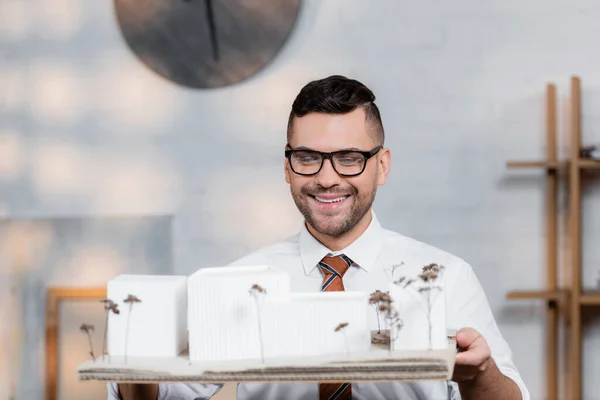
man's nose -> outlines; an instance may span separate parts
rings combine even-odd
[[[341,183],[341,178],[339,174],[335,170],[332,165],[331,160],[325,158],[322,168],[316,176],[316,183],[323,187],[327,187],[326,188],[338,185]]]

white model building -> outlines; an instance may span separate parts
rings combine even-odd
[[[264,326],[263,333],[265,348],[265,357],[318,356],[323,355],[367,352],[370,348],[370,332],[368,328],[368,298],[365,294],[358,292],[328,292],[324,293],[296,293],[292,294],[289,301],[279,301],[266,299],[263,316]],[[343,330],[335,331],[340,323],[347,323]]]
[[[370,347],[370,332],[367,324],[369,308],[367,295],[359,292],[291,293],[289,275],[277,269],[268,266],[222,267],[201,269],[188,279],[189,304],[188,309],[190,361],[218,361],[248,359],[273,358],[296,356],[339,354],[368,351]],[[249,292],[255,283],[265,290],[265,295],[252,296]],[[342,332],[336,332],[335,328],[342,322],[349,323]]]
[[[107,298],[116,303],[120,314],[109,313],[107,340],[108,353],[112,356],[124,356],[127,337],[127,356],[160,357],[174,357],[181,353],[187,346],[187,303],[186,276],[140,275],[121,275],[107,283]],[[139,298],[141,302],[132,304],[130,316],[130,305],[124,301],[130,294]]]

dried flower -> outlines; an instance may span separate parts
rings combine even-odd
[[[420,279],[424,282],[428,282],[437,279],[440,271],[443,267],[441,267],[434,263],[433,263],[423,267],[423,271],[419,276]]]
[[[266,289],[257,284],[253,284],[250,290],[252,292],[264,294],[266,294]]]
[[[116,314],[120,314],[120,312],[118,308],[118,305],[111,300],[109,299],[104,299],[99,301],[102,303],[104,303],[105,310],[107,311],[111,311]]]
[[[383,301],[388,301],[389,299],[389,292],[383,292],[379,290],[375,290],[377,291],[372,292],[369,299],[370,304],[377,304]]]
[[[133,295],[129,294],[127,298],[125,299],[124,300],[125,303],[141,303],[141,300],[137,297]]]
[[[335,332],[338,332],[348,326],[348,323],[346,322],[342,323],[341,323],[335,328]]]

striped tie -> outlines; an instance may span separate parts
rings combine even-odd
[[[345,255],[342,254],[334,257],[328,256],[324,257],[318,264],[324,275],[321,291],[345,291],[342,278],[353,262]],[[319,386],[319,400],[352,400],[352,388],[350,383],[321,383]]]

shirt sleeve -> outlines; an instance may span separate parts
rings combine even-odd
[[[207,400],[211,398],[221,389],[223,385],[217,384],[205,384],[183,383],[159,383],[159,391],[158,400]],[[117,383],[113,382],[107,383],[108,400],[121,400],[118,390]]]
[[[501,372],[517,384],[521,392],[523,400],[530,400],[530,394],[512,358],[512,352],[508,344],[503,337],[498,327],[481,284],[471,267],[465,263],[456,276],[454,282],[448,282],[455,285],[450,287],[448,297],[448,308],[449,327],[459,329],[469,327],[478,331],[485,339],[491,351],[491,355]]]

